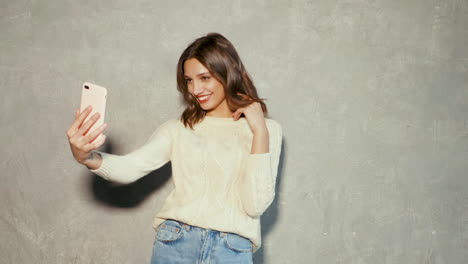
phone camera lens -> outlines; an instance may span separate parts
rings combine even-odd
[[[87,85],[85,85],[85,89],[89,89],[89,86]]]

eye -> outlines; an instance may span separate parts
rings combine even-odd
[[[204,76],[200,79],[205,80],[207,80],[211,78],[208,76]]]
[[[185,79],[185,82],[188,83],[193,80],[189,79]]]

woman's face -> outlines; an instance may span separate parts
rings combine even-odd
[[[208,116],[221,117],[232,117],[232,113],[229,109],[226,100],[223,85],[215,78],[211,74],[208,69],[195,58],[192,58],[185,61],[184,66],[184,77],[189,91],[198,101],[202,109],[206,111]]]

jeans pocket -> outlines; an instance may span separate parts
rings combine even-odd
[[[228,248],[237,252],[252,252],[253,247],[252,242],[248,239],[242,236],[232,233],[228,233],[226,234],[228,235],[224,236],[224,240],[225,244]]]
[[[166,220],[158,226],[156,230],[156,239],[157,241],[166,242],[174,242],[181,238],[181,237],[183,233],[183,227],[179,222],[172,220]]]

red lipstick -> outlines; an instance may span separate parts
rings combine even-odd
[[[211,95],[203,95],[205,96],[201,96],[197,97],[199,98],[199,101],[201,103],[207,102],[209,99]],[[200,98],[204,97],[202,98],[205,98],[203,100],[201,99]]]

